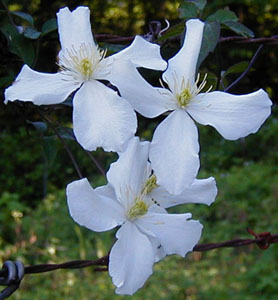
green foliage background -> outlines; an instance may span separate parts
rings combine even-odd
[[[0,110],[0,262],[10,259],[20,259],[26,264],[61,262],[73,259],[92,259],[106,255],[114,241],[114,232],[96,234],[75,224],[68,214],[64,191],[66,184],[78,178],[66,152],[50,127],[44,132],[37,130],[32,122],[42,121],[36,107],[21,103],[11,103],[5,106],[1,98]],[[272,115],[256,134],[234,142],[226,141],[212,128],[199,126],[201,150],[201,171],[198,178],[216,176],[219,194],[214,204],[210,207],[190,205],[173,208],[175,212],[192,212],[194,219],[198,219],[205,225],[201,243],[217,242],[242,237],[250,238],[245,229],[250,227],[256,232],[270,231],[277,234],[278,222],[278,109],[275,105]],[[202,253],[191,253],[185,259],[172,255],[156,265],[154,273],[143,288],[134,295],[131,299],[222,299],[278,299],[278,250],[277,245],[273,245],[264,252],[255,246],[235,249],[219,249]],[[178,6],[187,1],[141,0],[123,1],[109,0],[80,1],[14,0],[2,2],[0,10],[1,23],[0,46],[0,84],[1,92],[13,81],[25,61],[38,71],[55,72],[57,68],[55,61],[59,47],[57,31],[51,31],[39,38],[21,38],[15,50],[11,48],[5,36],[10,21],[4,6],[5,2],[10,11],[20,11],[28,13],[33,17],[33,28],[42,33],[43,25],[55,15],[59,8],[66,5],[72,9],[79,5],[89,5],[91,9],[93,30],[95,34],[103,33],[130,36],[148,33],[148,21],[168,19],[172,26],[181,22]],[[26,275],[21,287],[12,297],[16,299],[124,299],[129,297],[115,295],[111,280],[106,272],[95,273],[89,268],[82,270],[57,271],[39,275]],[[205,18],[221,8],[233,10],[241,22],[253,31],[256,37],[277,35],[278,21],[278,2],[274,0],[269,1],[231,0],[227,1],[209,1],[201,17]],[[248,74],[232,92],[236,94],[247,93],[263,88],[268,91],[273,102],[277,104],[278,90],[277,45],[265,45],[254,66]],[[222,43],[201,65],[200,72],[207,72],[212,83],[217,82],[217,76],[238,63],[250,60],[259,45]],[[67,139],[70,149],[75,156],[84,176],[89,177],[94,186],[104,184],[105,180],[87,155],[74,141]],[[71,126],[71,107],[61,106],[46,111],[50,116],[64,126]],[[139,117],[139,134],[146,139],[151,139],[153,130],[161,119],[147,120]],[[167,58],[178,50],[179,40],[171,38],[162,42],[162,54]],[[116,159],[116,155],[99,150],[92,155],[106,168]],[[226,86],[239,76],[242,66],[237,70],[221,78]],[[26,27],[31,24],[16,15],[12,15],[13,23]],[[236,34],[222,26],[221,37]]]

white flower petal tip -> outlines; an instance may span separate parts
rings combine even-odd
[[[71,216],[74,220],[76,222],[82,226],[84,226],[91,230],[99,232],[100,231],[106,231],[111,229],[123,223],[125,219],[123,207],[118,202],[113,199],[107,197],[98,193],[92,188],[90,184],[86,178],[72,182],[68,185],[66,190],[68,207]]]
[[[142,67],[156,70],[160,70],[162,71],[166,69],[167,65],[166,61],[163,60],[160,53],[160,46],[156,44],[148,42],[140,36],[136,36],[131,45],[126,48],[118,53],[112,56],[115,59],[119,59],[128,60],[132,62],[136,67]]]
[[[212,177],[205,179],[195,179],[192,184],[188,187],[179,195],[174,195],[169,193],[162,187],[158,187],[151,192],[150,196],[154,199],[159,203],[162,208],[167,208],[178,205],[191,203],[211,205],[214,202],[217,195],[217,188],[215,179]]]
[[[168,61],[168,66],[167,70],[163,74],[163,79],[169,86],[170,90],[174,91],[177,87],[181,87],[183,82],[188,83],[193,87],[195,80],[196,68],[201,46],[203,35],[204,24],[201,20],[193,19],[186,22],[186,33],[183,45],[177,54]],[[180,89],[178,92],[182,92]]]
[[[198,242],[201,236],[203,225],[199,221],[193,220],[188,220],[192,217],[190,213],[186,214],[166,214],[152,213],[149,217],[138,219],[137,224],[140,228],[141,231],[146,233],[151,232],[154,236],[156,240],[160,243],[167,255],[177,254],[183,257],[189,252],[193,250],[194,247]]]
[[[72,50],[73,44],[77,50],[82,44],[89,44],[96,47],[93,38],[90,21],[90,11],[88,7],[80,6],[71,12],[67,6],[59,10],[57,14],[57,19],[59,36],[61,44],[62,52]],[[58,55],[61,56],[61,53]]]
[[[213,126],[225,139],[234,140],[241,138],[253,133],[257,132],[262,125],[271,113],[271,107],[272,103],[267,94],[263,89],[257,90],[259,91],[244,95],[234,95],[223,92],[217,91],[204,94],[200,94],[188,105],[187,112],[200,124]]]
[[[10,101],[14,101],[18,100],[23,101],[28,101],[32,102],[37,105],[47,105],[60,103],[64,101],[70,94],[80,86],[78,83],[74,84],[72,82],[66,81],[64,76],[59,73],[52,74],[48,73],[42,73],[32,70],[28,65],[24,65],[21,70],[13,84],[5,90],[5,105]]]
[[[95,80],[91,81],[85,82],[75,95],[73,101],[73,122],[74,132],[78,141],[86,150],[92,151],[101,146],[106,151],[114,151],[119,152],[123,151],[128,140],[134,136],[137,128],[137,118],[135,113],[128,102],[123,98],[118,96],[116,92]]]
[[[147,180],[151,172],[148,161],[149,148],[150,144],[149,142],[140,142],[138,137],[134,137],[128,142],[126,150],[122,153],[119,154],[119,159],[115,162],[110,165],[110,168],[107,173],[107,177],[108,181],[114,188],[118,198],[121,198],[124,193],[129,193],[128,189],[132,188],[133,194],[138,194],[141,192],[142,184]]]
[[[155,174],[157,177],[157,183],[166,189],[170,194],[179,195],[184,191],[186,187],[190,186],[196,177],[200,165],[198,153],[199,152],[198,135],[197,129],[193,121],[184,110],[175,110],[156,128],[151,145],[149,157]]]
[[[117,233],[117,241],[112,248],[109,258],[109,273],[112,278],[114,284],[117,288],[115,293],[119,294],[132,295],[140,288],[142,287],[148,278],[153,272],[152,268],[155,260],[153,248],[151,243],[147,236],[141,233],[136,226],[136,225],[130,222],[126,222],[119,230]]]

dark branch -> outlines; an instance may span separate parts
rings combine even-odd
[[[43,112],[39,111],[38,111],[43,119],[45,120],[57,136],[60,141],[68,154],[75,168],[77,173],[78,173],[79,178],[82,179],[83,177],[83,176],[79,167],[75,159],[73,154],[70,149],[68,145],[65,141],[61,136],[55,127],[56,126],[53,126],[51,122],[48,118]]]
[[[248,66],[244,72],[233,82],[226,88],[225,87],[224,92],[227,92],[239,83],[247,74],[251,68],[255,61],[259,53],[263,47],[263,45],[260,45],[259,47],[252,58]]]

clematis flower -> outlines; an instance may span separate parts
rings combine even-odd
[[[110,72],[114,62],[120,63],[128,59],[135,66],[139,66],[161,70],[166,69],[166,63],[161,59],[159,46],[145,41],[141,36],[136,36],[132,44],[120,52],[106,58],[106,52],[98,48],[93,38],[90,22],[90,10],[86,7],[79,7],[71,12],[66,6],[57,13],[58,28],[61,47],[58,60],[59,72],[54,74],[36,72],[25,64],[12,86],[5,91],[5,102],[18,100],[25,101],[31,101],[37,105],[47,105],[61,103],[73,92],[77,90],[73,98],[73,129],[78,142],[87,150],[94,150],[98,147],[102,147],[107,151],[122,151],[128,139],[134,136],[137,126],[136,114],[126,100],[118,96],[116,92],[104,85],[100,80],[108,80],[113,77]],[[117,77],[123,76],[119,73],[113,75]]]
[[[206,88],[206,78],[200,81],[199,73],[196,80],[196,67],[201,45],[203,34],[204,23],[195,19],[186,22],[187,30],[183,46],[177,54],[168,61],[168,66],[162,77],[164,81],[161,88],[156,88],[147,83],[133,67],[127,62],[123,65],[115,64],[112,71],[116,73],[121,70],[122,74],[127,73],[132,75],[133,80],[128,82],[124,80],[125,76],[114,78],[113,84],[117,85],[121,95],[126,98],[135,110],[146,117],[153,118],[170,110],[169,114],[155,130],[150,150],[150,160],[159,185],[164,186],[170,193],[178,195],[183,192],[186,185],[190,185],[196,176],[199,168],[199,149],[197,128],[193,120],[201,124],[213,126],[225,139],[234,140],[256,132],[270,114],[272,104],[266,92],[262,89],[246,95],[234,95],[219,91],[210,92],[210,88]]]
[[[177,197],[169,195],[166,190],[157,185],[155,176],[151,174],[151,167],[148,161],[149,147],[149,142],[139,142],[138,138],[134,137],[129,142],[125,151],[120,154],[118,161],[112,164],[107,174],[108,185],[93,189],[86,178],[72,182],[67,187],[67,200],[70,213],[73,219],[79,224],[91,230],[99,232],[109,230],[117,226],[121,226],[116,235],[117,240],[111,250],[109,257],[109,272],[116,287],[116,294],[132,294],[143,285],[152,272],[153,264],[167,255],[178,254],[184,257],[197,243],[201,235],[202,225],[197,220],[188,220],[192,217],[190,213],[180,214],[168,214],[165,208],[184,203],[203,203],[209,205],[214,201],[217,192],[215,180],[211,178],[200,180],[196,179],[192,185],[185,190],[184,194]]]

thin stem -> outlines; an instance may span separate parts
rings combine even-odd
[[[260,45],[259,47],[252,58],[248,66],[244,72],[233,82],[223,91],[226,92],[227,92],[235,86],[244,78],[251,68],[255,61],[259,53],[263,47],[263,45]]]
[[[77,173],[78,173],[79,178],[82,179],[83,177],[83,176],[79,167],[71,151],[68,146],[68,145],[65,141],[60,135],[56,128],[52,124],[50,120],[48,118],[43,112],[39,111],[40,114],[43,119],[49,124],[51,128],[57,136],[60,141],[64,147],[68,154],[75,168]]]
[[[89,151],[85,150],[85,151],[90,159],[91,159],[96,166],[99,170],[103,176],[106,176],[104,168],[100,165],[100,164],[92,155]],[[83,151],[84,149],[78,142],[74,134],[67,129],[69,128],[65,128],[69,134],[75,141],[80,147]],[[50,121],[51,119],[51,121],[56,123],[57,126],[62,128],[61,124],[56,120],[52,119],[49,115],[48,117]]]
[[[94,163],[99,170],[105,178],[105,175],[106,177],[105,171],[95,158],[93,156],[90,151],[85,150],[87,151],[86,152],[89,157]]]

